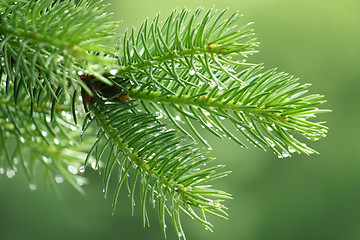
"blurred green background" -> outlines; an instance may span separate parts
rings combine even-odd
[[[300,78],[302,82],[312,82],[311,92],[325,94],[328,103],[321,107],[332,109],[332,113],[321,115],[320,120],[327,120],[330,130],[327,138],[310,144],[322,154],[312,156],[296,155],[291,158],[279,159],[271,153],[252,148],[245,150],[227,140],[220,141],[209,135],[209,142],[213,144],[214,149],[212,153],[217,159],[218,163],[225,163],[233,173],[228,177],[217,182],[215,186],[233,194],[234,199],[227,202],[230,216],[228,221],[212,219],[215,226],[213,234],[207,231],[199,224],[184,216],[183,220],[188,239],[205,240],[217,239],[238,240],[301,240],[306,239],[329,240],[360,240],[360,129],[359,125],[360,81],[360,1],[354,0],[307,0],[297,1],[275,0],[189,1],[142,0],[122,1],[114,1],[108,11],[115,12],[114,19],[123,20],[120,31],[132,26],[139,26],[146,17],[152,18],[160,11],[164,19],[173,9],[187,7],[191,10],[201,6],[207,9],[214,5],[219,9],[230,7],[230,12],[237,11],[244,14],[243,23],[254,21],[254,28],[258,39],[261,43],[260,52],[252,57],[249,61],[264,62],[266,68],[278,67],[278,71],[286,71]],[[103,199],[101,177],[89,172],[90,184],[86,187],[87,195],[83,196],[66,184],[60,185],[61,199],[53,192],[40,183],[37,191],[30,191],[27,180],[21,175],[9,180],[3,175],[0,179],[0,240],[35,239],[39,240],[82,239],[94,240],[99,239],[163,239],[155,211],[151,211],[152,228],[143,228],[138,208],[135,217],[131,217],[128,199],[124,191],[121,197],[115,217],[111,215],[111,200]],[[167,239],[177,239],[170,226]]]

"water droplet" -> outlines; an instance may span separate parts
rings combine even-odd
[[[176,116],[175,119],[175,120],[180,121],[181,120],[180,116]]]
[[[76,179],[77,184],[80,186],[84,185],[85,184],[85,180],[83,178],[79,177]]]
[[[190,70],[189,71],[190,76],[191,75],[195,75],[196,71],[192,69]]]
[[[63,177],[59,175],[60,176],[56,176],[55,179],[56,183],[60,184],[60,183],[64,182],[64,178]]]
[[[295,149],[289,146],[288,149],[289,152],[291,153],[295,153],[297,151]]]
[[[157,117],[155,118],[160,119],[164,117],[162,113],[158,112],[156,114]]]
[[[0,174],[4,174],[5,171],[4,168],[1,167],[0,170]]]
[[[80,173],[84,173],[85,171],[85,166],[81,165],[83,166],[80,166],[79,171]]]
[[[290,154],[288,152],[284,151],[283,150],[282,155],[284,158],[289,157],[290,157]]]
[[[30,182],[29,187],[31,191],[35,191],[37,188],[37,186],[35,184],[31,183]]]
[[[218,117],[222,120],[225,120],[226,118],[222,116],[220,116]]]
[[[182,237],[183,235],[180,231],[178,234],[178,237]]]
[[[79,76],[84,75],[84,72],[82,71],[78,71],[78,73],[77,73]]]
[[[97,162],[92,162],[91,165],[91,167],[95,170],[99,169],[98,168],[97,164],[95,163]]]
[[[70,10],[65,10],[64,12],[66,15],[69,11]]]
[[[43,161],[48,164],[51,164],[52,163],[52,159],[50,158],[45,157],[47,156],[42,156]]]
[[[111,75],[115,76],[117,74],[118,70],[116,69],[111,69],[110,72]]]
[[[46,116],[46,122],[48,122],[48,124],[51,120],[52,119],[48,116]]]
[[[212,147],[208,147],[209,152],[210,151],[213,150]]]
[[[10,178],[14,177],[15,175],[15,171],[11,169],[8,169],[6,172],[7,177]]]
[[[73,174],[77,174],[78,173],[78,169],[76,167],[72,166],[68,166],[68,171]]]
[[[25,139],[22,137],[20,137],[20,141],[23,143],[25,143]]]
[[[60,114],[65,117],[67,118],[65,119],[71,120],[72,116],[72,115],[64,111]]]
[[[273,129],[269,126],[266,128],[270,131],[273,131]]]
[[[48,135],[47,132],[43,131],[41,131],[41,134],[45,137]]]
[[[241,126],[243,125],[237,124],[237,127],[241,129],[243,132],[245,129],[245,127]]]
[[[16,158],[15,159],[14,157],[13,162],[16,166],[19,162],[20,161]]]
[[[55,138],[54,141],[54,142],[57,146],[59,144],[59,140]]]
[[[58,62],[60,62],[64,60],[64,57],[60,55],[57,59]]]

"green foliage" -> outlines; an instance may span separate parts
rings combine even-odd
[[[324,137],[327,129],[322,122],[311,122],[316,113],[326,112],[315,107],[324,102],[318,94],[306,95],[309,84],[299,84],[298,80],[284,73],[278,73],[274,70],[263,71],[263,65],[246,63],[247,55],[255,53],[258,45],[248,24],[238,28],[239,14],[227,15],[226,10],[218,13],[212,9],[203,14],[200,9],[191,14],[186,10],[174,12],[162,23],[157,15],[151,23],[145,21],[138,31],[127,32],[116,48],[111,44],[117,23],[108,22],[108,14],[103,13],[105,6],[85,1],[68,1],[62,2],[46,0],[42,1],[1,1],[0,44],[0,124],[0,173],[14,177],[19,162],[29,179],[31,189],[36,188],[35,179],[40,165],[48,182],[54,186],[65,179],[82,192],[81,186],[87,181],[81,175],[89,164],[103,174],[105,197],[111,193],[111,182],[116,182],[113,201],[114,211],[122,185],[126,186],[130,199],[131,210],[134,211],[136,188],[140,193],[141,213],[144,225],[148,224],[147,204],[157,207],[162,231],[166,233],[166,218],[170,217],[180,238],[186,238],[180,222],[180,211],[197,220],[210,230],[212,226],[207,218],[208,214],[226,218],[226,208],[222,202],[231,197],[228,193],[212,188],[209,182],[226,176],[229,172],[218,172],[225,166],[212,164],[213,158],[207,157],[207,150],[195,143],[198,138],[210,151],[210,146],[197,129],[198,124],[219,138],[229,138],[245,148],[244,138],[261,149],[269,149],[280,157],[287,157],[295,152],[308,154],[317,153],[300,140],[301,135],[313,141]]]

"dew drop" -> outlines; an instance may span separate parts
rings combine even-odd
[[[273,131],[273,129],[269,126],[266,128],[270,131]]]
[[[115,76],[117,74],[118,70],[116,69],[111,69],[110,72],[111,75]]]
[[[64,57],[63,56],[59,56],[57,59],[58,62],[60,62],[64,60]]]
[[[37,186],[35,184],[31,183],[30,182],[29,187],[31,191],[35,191],[37,188]]]
[[[84,75],[84,72],[82,71],[78,71],[78,73],[77,73],[79,76]]]
[[[155,118],[160,119],[164,117],[162,113],[159,112],[155,114],[158,116]]]
[[[22,137],[20,137],[20,141],[23,143],[25,143],[25,139]]]
[[[14,157],[13,162],[16,166],[19,162],[20,161],[16,158],[15,159]]]
[[[69,10],[65,10],[64,12],[65,14],[69,13]]]
[[[52,163],[52,159],[50,158],[45,157],[47,156],[42,156],[42,159],[45,163],[50,164]]]
[[[225,120],[226,118],[222,116],[220,116],[218,117],[222,120]]]
[[[289,146],[288,149],[289,152],[291,153],[295,153],[297,151],[295,149]]]
[[[97,164],[95,163],[97,162],[92,162],[91,165],[91,167],[95,170],[99,169],[98,168]]]
[[[71,126],[71,128],[70,126],[71,130],[75,131],[76,129],[77,131],[77,127],[75,126]]]
[[[84,185],[85,184],[85,180],[84,179],[79,177],[79,178],[76,179],[77,184],[80,186]]]
[[[180,116],[176,116],[175,119],[175,120],[180,121],[181,120]]]
[[[51,120],[52,119],[48,116],[46,116],[46,122],[48,122],[48,124]]]
[[[180,231],[178,234],[178,237],[182,237],[183,235]]]
[[[290,157],[290,154],[287,152],[283,151],[281,154],[284,158],[289,157]]]
[[[282,154],[283,157],[285,158],[290,156],[291,155],[287,152],[283,151]]]
[[[64,178],[63,177],[59,175],[60,176],[56,176],[55,179],[56,183],[58,183],[59,184],[64,182]]]
[[[68,171],[73,174],[77,174],[78,173],[78,169],[76,167],[72,166],[68,166]]]
[[[45,137],[48,135],[47,132],[43,131],[41,131],[41,134]]]
[[[58,145],[60,143],[58,139],[55,138],[54,141],[55,144]]]
[[[0,170],[0,174],[4,174],[5,171],[4,168],[1,167]]]
[[[15,171],[11,169],[8,169],[6,172],[7,177],[9,178],[13,178],[15,175]]]
[[[85,166],[81,165],[83,166],[80,166],[79,171],[80,173],[84,173],[85,171]]]
[[[191,69],[193,70],[189,70],[189,74],[191,75],[195,75],[196,71],[195,73],[195,70]]]

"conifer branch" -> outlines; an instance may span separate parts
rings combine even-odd
[[[135,192],[140,191],[141,214],[144,226],[149,223],[147,213],[148,202],[157,209],[162,231],[166,234],[166,219],[170,218],[180,239],[186,239],[180,222],[181,211],[211,230],[212,226],[207,217],[212,215],[226,219],[227,215],[222,201],[231,197],[229,193],[212,188],[209,182],[226,176],[230,171],[221,172],[223,165],[213,163],[206,150],[195,144],[198,139],[211,150],[206,138],[201,135],[196,127],[197,123],[219,138],[229,138],[245,148],[244,139],[263,149],[270,149],[280,157],[287,157],[295,152],[309,154],[317,152],[298,139],[302,136],[315,141],[325,136],[327,129],[323,122],[316,122],[312,120],[316,115],[328,111],[317,108],[324,102],[322,94],[307,94],[309,84],[302,84],[295,78],[285,73],[278,73],[274,70],[263,70],[262,64],[246,63],[247,56],[257,52],[258,45],[249,24],[239,27],[240,17],[237,13],[231,15],[211,9],[204,14],[200,8],[191,14],[189,10],[175,11],[162,23],[158,14],[151,23],[145,21],[138,31],[127,32],[117,47],[111,45],[117,23],[108,21],[109,14],[104,13],[105,5],[88,1],[14,1],[0,0],[0,173],[12,178],[17,170],[17,163],[21,165],[30,182],[30,189],[34,190],[39,165],[51,184],[56,185],[65,179],[81,192],[86,179],[81,175],[89,165],[103,173],[105,198],[112,191],[110,181],[116,181],[113,202],[114,212],[122,186],[126,186],[130,199],[130,208],[134,213]]]

